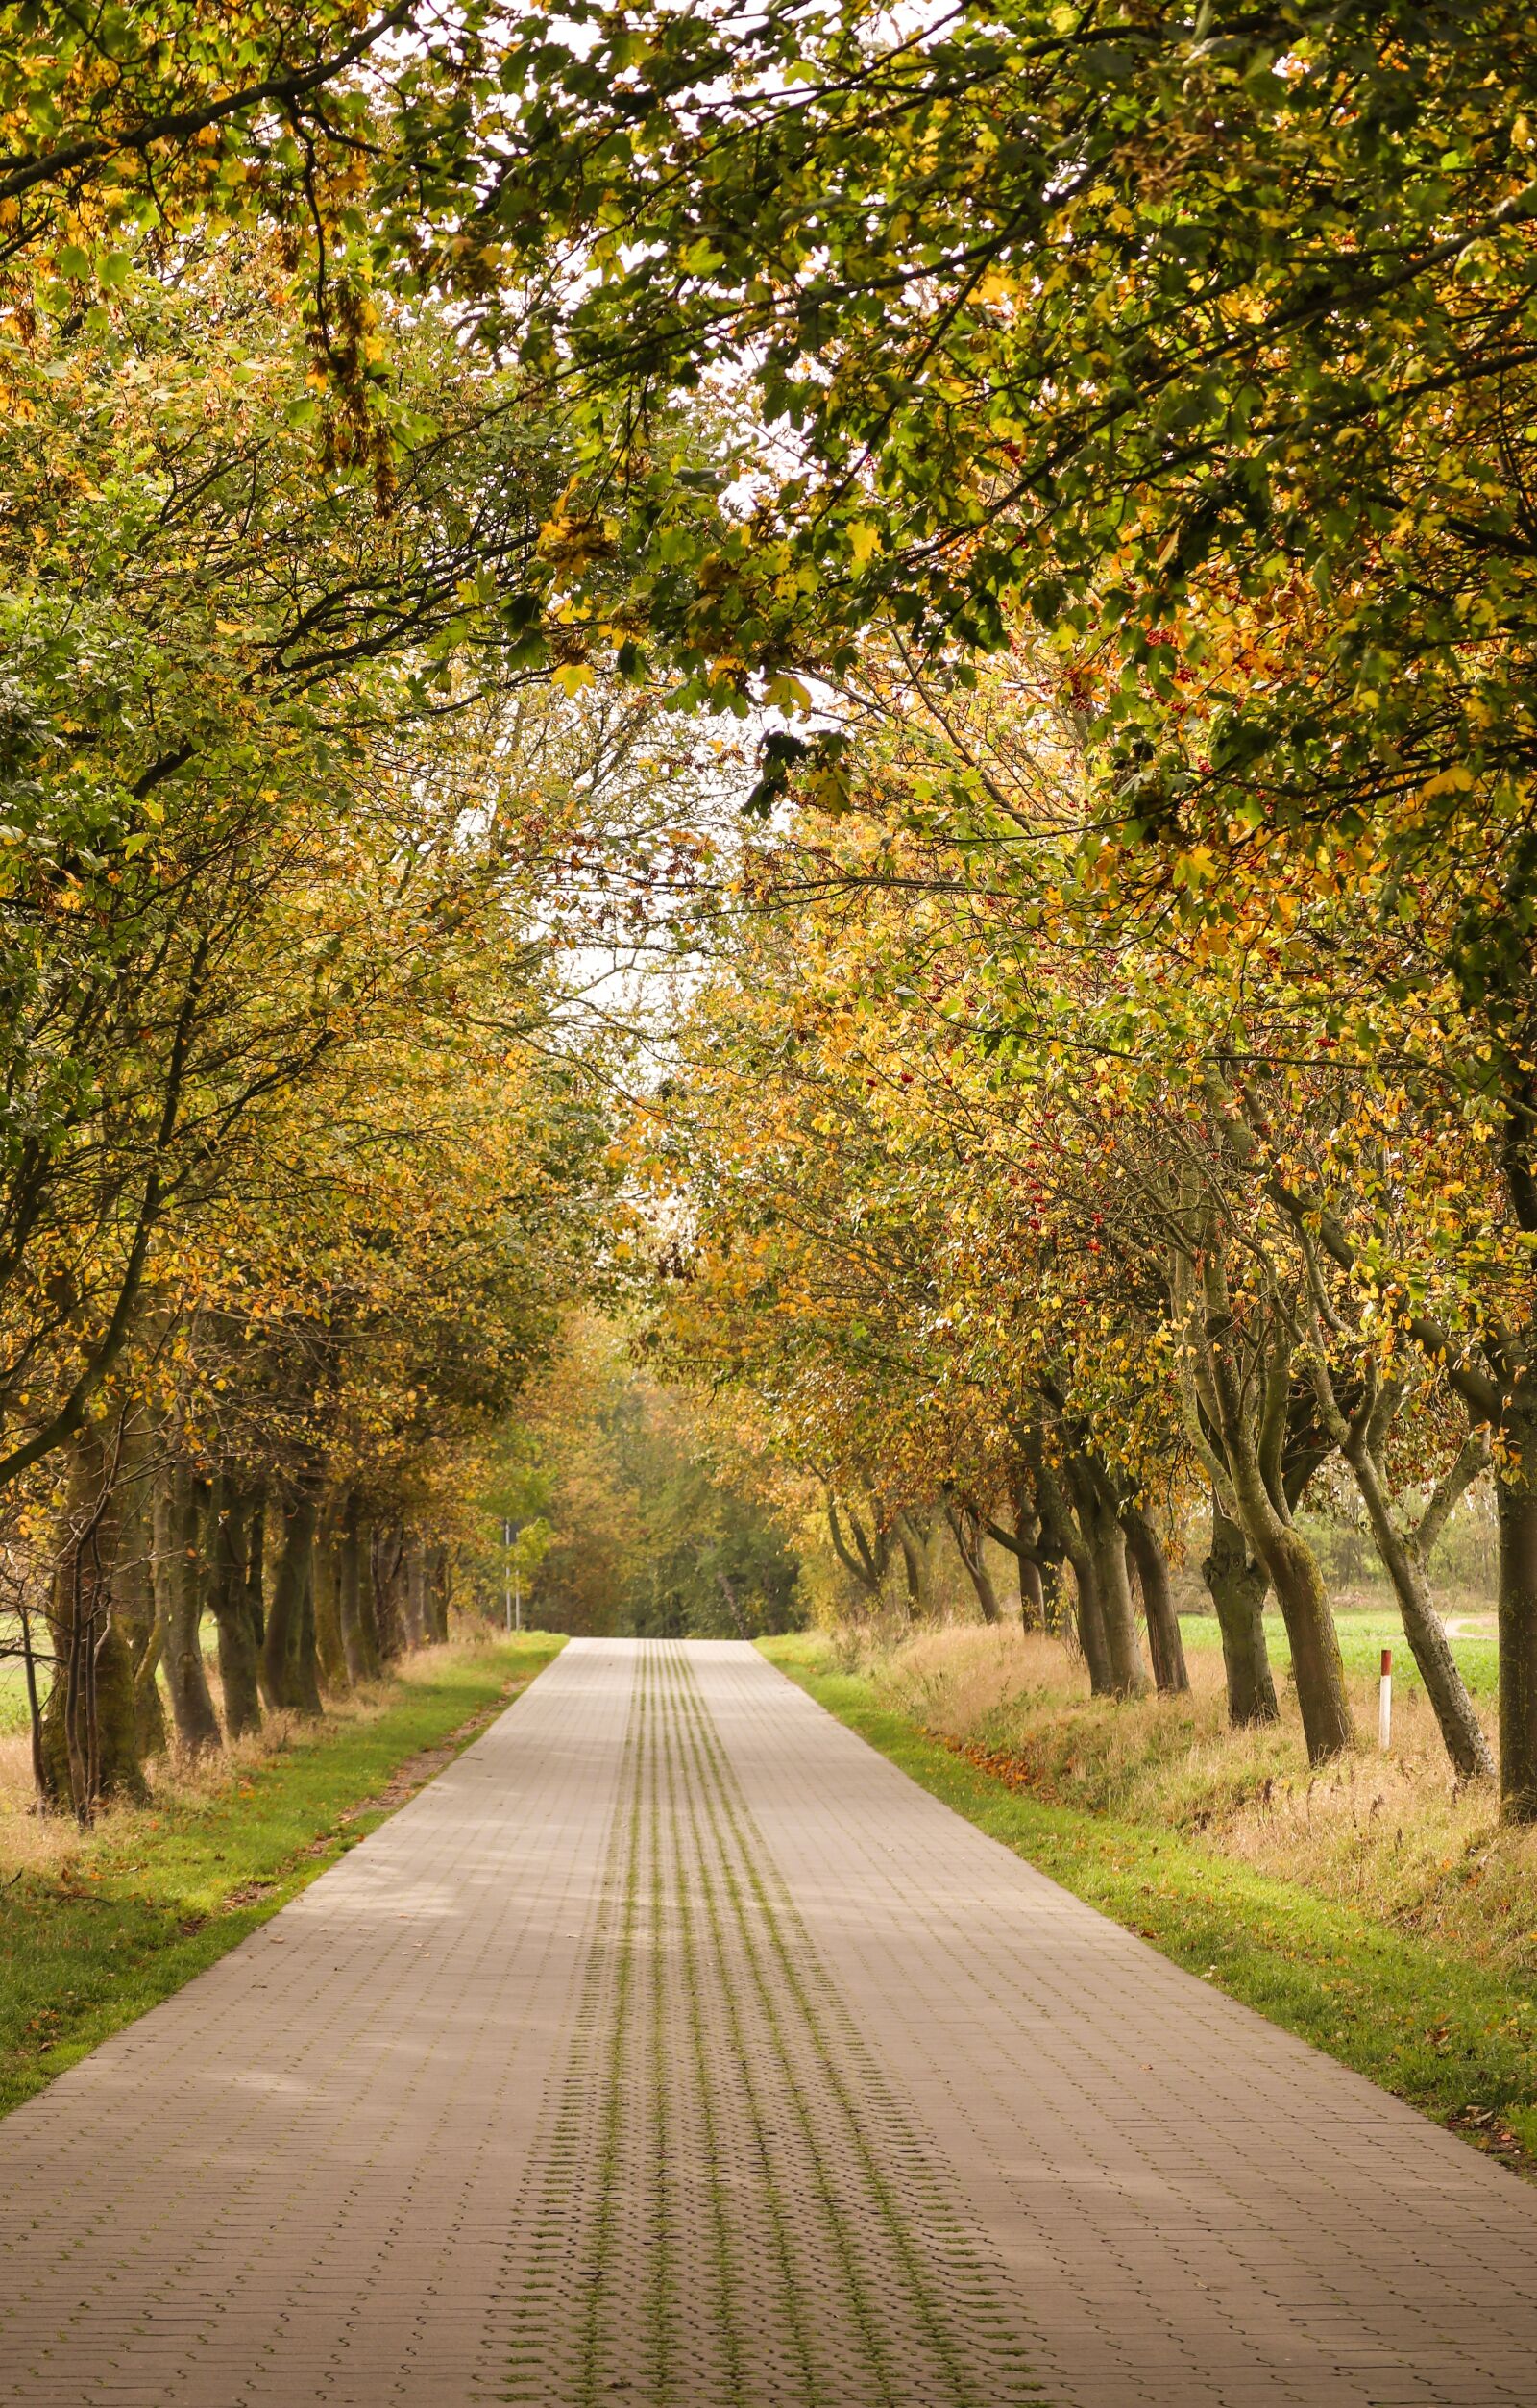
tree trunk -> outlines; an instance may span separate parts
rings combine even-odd
[[[1072,1508],[1054,1473],[1043,1462],[1037,1467],[1037,1484],[1043,1522],[1059,1560],[1066,1560],[1072,1568],[1075,1587],[1075,1618],[1078,1640],[1089,1677],[1091,1695],[1113,1694],[1113,1682],[1093,1555]]]
[[[162,1636],[158,1621],[152,1624],[144,1653],[133,1663],[133,1678],[136,1740],[141,1758],[165,1755],[170,1741],[159,1673],[162,1650]]]
[[[1354,1746],[1355,1739],[1336,1629],[1322,1576],[1312,1551],[1292,1523],[1283,1494],[1272,1494],[1261,1458],[1289,1395],[1294,1349],[1282,1324],[1271,1329],[1256,1424],[1253,1397],[1246,1394],[1234,1365],[1234,1319],[1221,1243],[1214,1238],[1203,1255],[1202,1274],[1210,1381],[1237,1514],[1248,1540],[1272,1584],[1287,1631],[1300,1709],[1310,1761],[1316,1765]]]
[[[347,1672],[354,1685],[378,1678],[379,1662],[376,1630],[370,1607],[371,1581],[365,1581],[364,1567],[368,1553],[366,1535],[360,1530],[356,1497],[349,1494],[341,1513],[338,1545],[338,1615]]]
[[[1041,1564],[1029,1567],[1035,1572],[1040,1595],[1040,1628],[1049,1634],[1060,1636],[1066,1627],[1067,1611],[1063,1596],[1061,1561],[1047,1559]]]
[[[959,1556],[974,1588],[985,1624],[996,1624],[1001,1618],[998,1598],[985,1560],[985,1537],[979,1517],[963,1507],[946,1507],[946,1516]]]
[[[310,1581],[312,1547],[316,1514],[313,1498],[301,1494],[283,1508],[281,1541],[263,1643],[263,1690],[276,1708],[304,1712],[320,1710],[312,1671],[305,1675],[305,1622],[308,1615],[310,1661],[313,1656],[313,1609]]]
[[[314,1550],[314,1615],[316,1647],[322,1684],[331,1694],[344,1693],[350,1683],[340,1617],[340,1554],[337,1509],[333,1503],[319,1518]]]
[[[315,1548],[312,1536],[305,1560],[302,1608],[293,1653],[292,1671],[293,1688],[300,1711],[307,1716],[318,1717],[324,1712],[319,1682],[315,1599]]]
[[[450,1634],[451,1575],[448,1547],[438,1545],[428,1551],[427,1570],[427,1613],[429,1635],[437,1643],[447,1643]]]
[[[1500,1809],[1502,1820],[1515,1824],[1537,1824],[1537,1423],[1516,1431],[1521,1443],[1508,1462],[1496,1467],[1496,1488],[1499,1538],[1499,1587]]]
[[[1379,1555],[1393,1584],[1408,1643],[1435,1712],[1449,1757],[1461,1779],[1494,1779],[1495,1761],[1456,1664],[1440,1616],[1435,1608],[1421,1550],[1394,1523],[1372,1454],[1358,1436],[1342,1450],[1355,1479]],[[1504,1659],[1501,1651],[1501,1690]]]
[[[1170,1587],[1167,1560],[1156,1530],[1140,1508],[1132,1503],[1121,1510],[1121,1525],[1141,1589],[1156,1686],[1160,1694],[1188,1693],[1190,1686],[1179,1621]]]
[[[1125,1543],[1109,1484],[1096,1463],[1079,1458],[1069,1467],[1080,1528],[1092,1560],[1093,1583],[1099,1605],[1110,1693],[1123,1697],[1144,1694],[1151,1685],[1139,1644],[1127,1569]]]
[[[1028,1467],[1021,1464],[1009,1480],[1009,1492],[1016,1540],[1021,1628],[1038,1630],[1046,1628],[1046,1602],[1040,1566],[1024,1549],[1037,1545],[1042,1526],[1035,1508]]]
[[[163,1755],[167,1747],[167,1729],[163,1703],[157,1676],[162,1649],[155,1601],[152,1474],[140,1416],[126,1421],[120,1469],[121,1513],[113,1585],[113,1621],[121,1632],[130,1657],[137,1750],[141,1758]]]
[[[218,1633],[218,1656],[226,1730],[232,1739],[258,1731],[261,1724],[258,1645],[250,1618],[248,1593],[250,1499],[242,1498],[232,1482],[223,1473],[212,1481],[207,1508],[205,1551],[207,1603]]]
[[[1020,1619],[1022,1628],[1038,1632],[1046,1626],[1045,1596],[1040,1567],[1029,1558],[1022,1556],[1017,1559]]]
[[[83,1827],[92,1822],[99,1804],[117,1797],[141,1802],[148,1796],[138,1746],[131,1651],[113,1614],[113,1565],[119,1538],[118,1511],[111,1486],[117,1465],[110,1460],[100,1425],[92,1423],[74,1440],[48,1613],[56,1664],[37,1734],[44,1800],[52,1806],[69,1806]]]
[[[909,1610],[914,1616],[926,1616],[929,1609],[926,1552],[923,1535],[919,1533],[904,1511],[896,1516],[894,1530],[902,1556]]]
[[[1323,1579],[1312,1551],[1295,1529],[1281,1522],[1265,1495],[1262,1502],[1239,1492],[1248,1535],[1270,1577],[1287,1632],[1304,1732],[1310,1761],[1316,1765],[1355,1745],[1337,1632]]]
[[[1225,1513],[1213,1490],[1211,1543],[1201,1569],[1219,1623],[1223,1649],[1230,1725],[1238,1728],[1276,1722],[1280,1717],[1263,1624],[1263,1605],[1269,1585],[1266,1573],[1251,1555],[1242,1529]]]
[[[1076,1537],[1067,1554],[1075,1584],[1075,1623],[1081,1650],[1089,1675],[1091,1695],[1108,1695],[1115,1693],[1092,1557],[1087,1547]]]
[[[425,1553],[419,1541],[414,1538],[407,1543],[403,1559],[403,1619],[409,1647],[414,1650],[427,1643],[427,1634]]]
[[[370,1552],[372,1592],[378,1649],[381,1665],[393,1659],[402,1652],[403,1638],[399,1590],[399,1577],[403,1548],[403,1535],[398,1528],[388,1531],[373,1529]]]
[[[1109,1518],[1094,1546],[1095,1573],[1113,1693],[1124,1698],[1145,1694],[1152,1686],[1140,1646],[1127,1566],[1125,1543],[1117,1522]]]
[[[161,1654],[178,1743],[191,1755],[219,1748],[221,1736],[203,1660],[201,1637],[202,1581],[199,1576],[197,1498],[195,1482],[186,1464],[161,1465],[154,1484],[155,1585]]]

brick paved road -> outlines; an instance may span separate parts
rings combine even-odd
[[[0,2156],[0,2396],[5,2408],[374,2408],[522,2401],[547,2408],[1001,2408],[1037,2398],[1065,2408],[1407,2408],[1407,2403],[1537,2404],[1537,2196],[1365,2084],[1176,1970],[946,1813],[742,1647],[576,1643],[459,1762],[247,1944],[7,2121]]]

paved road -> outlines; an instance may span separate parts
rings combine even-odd
[[[1341,2069],[1185,1976],[948,1814],[743,1647],[576,1643],[453,1767],[244,1946],[8,2120],[0,2149],[0,2399],[6,2408],[449,2408],[514,2400],[550,2408],[1378,2408],[1537,2402],[1537,2195]]]

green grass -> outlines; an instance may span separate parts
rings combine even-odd
[[[221,1956],[385,1819],[379,1810],[342,1820],[381,1790],[407,1759],[451,1738],[466,1722],[524,1687],[565,1643],[557,1636],[533,1633],[466,1656],[449,1657],[427,1677],[400,1683],[383,1711],[370,1719],[323,1725],[208,1795],[111,1817],[59,1875],[24,1874],[0,1893],[0,2113],[11,2108]]]
[[[24,1665],[19,1659],[0,1659],[0,1735],[25,1731],[30,1723]],[[46,1673],[39,1675],[40,1685],[46,1687]]]
[[[1347,1674],[1377,1677],[1381,1648],[1392,1648],[1394,1686],[1418,1691],[1422,1685],[1396,1609],[1339,1609],[1335,1615]],[[1492,1634],[1460,1634],[1452,1638],[1453,1653],[1472,1695],[1494,1698],[1498,1691],[1498,1644]],[[1181,1629],[1186,1648],[1221,1650],[1220,1630],[1214,1615],[1181,1613]],[[1290,1657],[1286,1632],[1278,1612],[1268,1611],[1265,1617],[1266,1641],[1274,1669],[1281,1672],[1289,1668]]]
[[[1038,1802],[1011,1789],[875,1703],[867,1680],[830,1669],[826,1642],[815,1634],[758,1641],[767,1658],[929,1792],[1096,1908],[1147,1939],[1164,1954],[1442,2122],[1489,2117],[1507,2127],[1537,2168],[1537,1987],[1445,1955],[1299,1885],[1259,1874],[1167,1831]]]

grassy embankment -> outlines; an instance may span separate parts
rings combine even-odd
[[[1184,1625],[1195,1690],[1189,1702],[1096,1703],[1060,1647],[1009,1630],[941,1629],[884,1649],[859,1649],[814,1634],[759,1642],[768,1658],[943,1803],[1176,1960],[1528,2174],[1537,2171],[1537,1834],[1500,1831],[1490,1796],[1452,1783],[1427,1704],[1414,1682],[1400,1683],[1391,1754],[1366,1748],[1320,1776],[1308,1771],[1291,1699],[1279,1729],[1236,1734],[1225,1730],[1219,1659],[1195,1621]],[[1375,1732],[1375,1649],[1392,1634],[1346,1627],[1346,1651],[1363,1734]],[[1471,1686],[1492,1704],[1487,1641],[1458,1641]]]
[[[112,1809],[85,1836],[68,1821],[30,1813],[25,1739],[14,1735],[0,1743],[0,2112],[10,2108],[221,1956],[372,1830],[439,1768],[559,1651],[561,1638],[534,1634],[483,1648],[452,1644],[425,1651],[364,1697],[347,1700],[316,1726],[284,1719],[199,1770],[161,1768],[150,1807]]]

